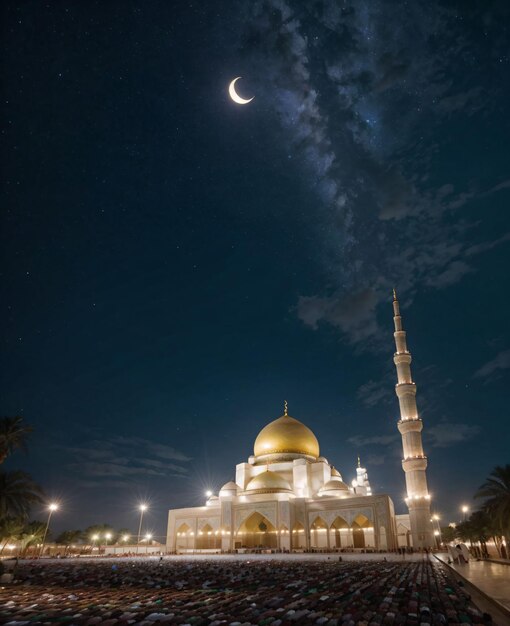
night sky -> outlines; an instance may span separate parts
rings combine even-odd
[[[34,428],[27,456],[16,452],[5,467],[27,469],[62,506],[54,525],[59,530],[106,522],[135,529],[139,501],[149,501],[148,527],[163,534],[168,508],[203,504],[205,491],[234,478],[235,464],[247,460],[259,429],[282,414],[286,398],[290,414],[314,429],[323,453],[351,482],[359,452],[375,492],[391,494],[398,512],[405,512],[395,380],[391,288],[399,292],[418,392],[433,509],[452,522],[495,465],[509,463],[508,390],[509,386],[510,94],[508,2],[396,2],[376,0],[144,2],[3,2],[2,51],[1,351],[0,414],[21,414]],[[255,99],[244,107],[231,102],[226,88],[236,75],[240,94]]]

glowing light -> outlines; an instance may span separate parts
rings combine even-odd
[[[99,539],[99,535],[97,534],[95,534],[91,536],[92,541],[97,541]]]
[[[139,506],[139,510],[142,512],[144,512],[148,509],[148,505],[146,504],[140,504]]]
[[[126,534],[122,536],[122,541],[127,542],[129,539],[129,535]]]
[[[57,503],[50,503],[48,507],[48,509],[52,512],[58,510],[59,506]]]
[[[146,540],[148,541],[152,539],[152,534],[149,533],[145,535]]]
[[[465,505],[463,505],[461,509],[462,513],[466,514],[469,510],[469,507]]]
[[[105,539],[108,540],[110,540],[112,538],[112,534],[110,533],[106,533],[105,535]]]
[[[212,490],[207,490],[205,493],[205,494],[209,499],[213,494]]]

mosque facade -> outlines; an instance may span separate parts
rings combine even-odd
[[[411,355],[408,349],[397,299],[394,293],[394,315],[396,351],[394,357],[397,373],[396,392],[400,407],[400,419],[397,425],[402,437],[403,453],[402,467],[406,477],[408,515],[395,515],[393,503],[389,495],[372,493],[366,468],[362,467],[359,458],[355,478],[350,485],[345,483],[339,470],[320,454],[319,442],[310,428],[288,414],[286,402],[284,415],[264,426],[254,442],[254,454],[236,466],[235,479],[223,485],[218,494],[211,494],[203,506],[169,510],[166,550],[179,553],[251,551],[256,550],[298,551],[321,550],[393,550],[399,547],[430,548],[434,543],[426,476],[427,459],[423,451],[421,433],[423,425],[416,408],[416,387],[411,375]]]

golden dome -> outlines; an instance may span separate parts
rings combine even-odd
[[[334,467],[332,467],[331,470],[331,476],[333,477],[337,477],[341,478],[341,475],[339,471]]]
[[[349,492],[348,486],[342,481],[337,478],[325,483],[319,491],[319,495],[339,495],[343,492]]]
[[[262,429],[256,439],[254,446],[254,453],[256,457],[271,454],[285,453],[307,455],[315,458],[319,457],[319,444],[314,434],[309,428],[299,421],[287,415],[283,415],[267,425]]]
[[[268,470],[251,479],[245,490],[254,493],[267,493],[285,491],[292,491],[290,484],[281,476],[274,472]]]

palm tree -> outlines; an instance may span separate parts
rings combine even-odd
[[[482,508],[489,514],[497,527],[501,530],[501,534],[505,536],[507,540],[510,538],[510,465],[498,466],[494,469],[475,495],[478,498],[486,498]]]
[[[26,472],[20,471],[12,471],[10,472],[0,472],[0,521],[9,516],[27,519],[31,505],[43,503],[41,488],[32,479]]]
[[[1,520],[0,525],[0,536],[2,545],[0,549],[0,554],[2,554],[6,546],[10,540],[18,540],[20,535],[23,530],[23,520],[18,518],[10,517],[6,517]]]
[[[23,418],[20,416],[15,416],[13,417],[4,417],[0,418],[0,464],[4,462],[8,455],[12,453],[16,449],[21,449],[26,450],[26,443],[29,433],[32,432],[32,427],[22,424]]]
[[[46,525],[45,522],[33,521],[27,524],[26,524],[20,536],[21,550],[21,555],[24,557],[29,549],[34,545],[42,543],[43,538],[45,534]]]

